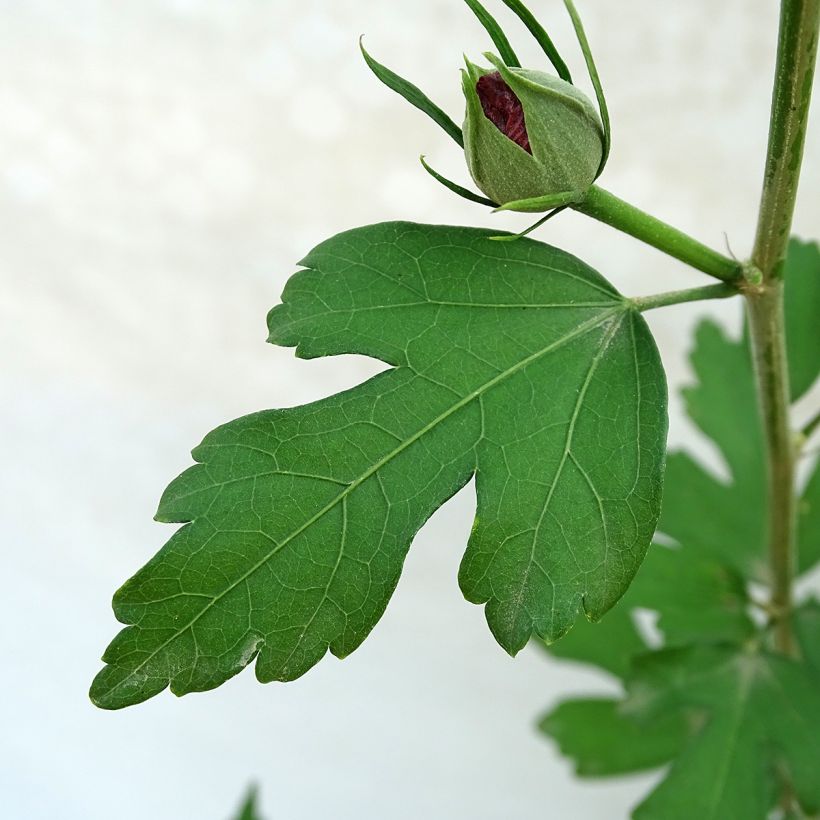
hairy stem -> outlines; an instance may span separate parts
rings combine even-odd
[[[754,357],[758,398],[764,424],[767,458],[769,513],[768,539],[772,588],[770,602],[775,629],[776,647],[787,653],[793,652],[793,640],[789,617],[792,604],[792,581],[796,564],[795,521],[796,506],[794,469],[795,463],[794,443],[789,418],[789,392],[785,342],[782,281],[772,281],[765,285],[761,293],[747,298],[749,325]]]
[[[768,472],[769,520],[768,541],[772,581],[771,602],[776,647],[784,653],[794,654],[795,650],[790,618],[793,579],[796,560],[795,446],[789,418],[789,390],[785,338],[782,274],[798,187],[817,49],[818,29],[820,25],[820,0],[782,0],[777,56],[764,182],[752,262],[762,274],[762,285],[747,292],[747,303],[758,396],[765,432]]]
[[[739,291],[734,285],[727,283],[721,283],[697,288],[674,291],[643,297],[636,297],[629,300],[636,309],[642,312],[662,307],[690,302],[717,299],[722,299],[738,295]]]
[[[593,184],[588,190],[583,200],[570,206],[576,210],[618,229],[666,253],[707,274],[727,282],[740,281],[743,276],[743,264],[713,250],[679,230],[644,212]]]

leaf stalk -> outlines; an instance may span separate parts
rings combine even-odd
[[[642,312],[663,307],[697,301],[728,298],[739,295],[740,292],[736,286],[730,283],[720,283],[701,287],[674,291],[642,297],[636,297],[629,300],[636,310]]]

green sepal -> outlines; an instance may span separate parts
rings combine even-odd
[[[576,191],[563,192],[554,194],[509,202],[495,208],[495,212],[510,211],[542,211],[565,206],[580,202],[584,197],[584,191]]]
[[[488,52],[483,55],[496,69],[521,102],[524,112],[527,131],[533,156],[549,173],[550,187],[542,193],[563,192],[587,188],[594,180],[600,166],[603,153],[604,130],[597,112],[588,97],[573,85],[543,72],[509,68],[496,56]]]
[[[507,37],[496,20],[478,0],[464,0],[490,36],[494,44],[507,65],[520,68],[520,62]]]
[[[464,129],[465,153],[469,169],[478,187],[490,198],[513,210],[529,212],[542,212],[566,203],[591,185],[599,168],[603,150],[603,127],[594,106],[584,94],[563,80],[541,72],[509,67],[495,55],[487,52],[486,57],[521,102],[532,154],[504,135],[485,115],[476,88],[479,79],[493,71],[478,67],[467,60],[467,70],[462,74],[467,107]],[[556,201],[551,200],[554,195],[561,195]]]
[[[536,18],[520,0],[503,0],[506,6],[514,12],[536,40],[552,64],[560,78],[568,83],[572,83],[572,78],[568,68],[545,29]]]
[[[496,203],[485,197],[479,195],[448,179],[433,169],[426,161],[424,155],[421,155],[419,159],[424,169],[437,181],[452,192],[472,202],[494,208],[498,207]]]
[[[427,115],[447,133],[461,148],[465,145],[462,131],[449,116],[417,87],[374,59],[364,48],[362,36],[360,40],[360,49],[367,64],[380,81],[392,90],[401,95],[404,99]]]
[[[603,89],[594,59],[580,16],[577,11],[572,0],[563,0],[571,19],[587,68],[596,96],[604,131],[604,147],[600,165],[595,178],[599,177],[604,169],[609,157],[611,145],[611,125],[608,107]]]
[[[495,241],[515,241],[526,237],[544,224],[563,211],[567,206],[563,205],[554,209],[519,233],[511,234],[502,234],[489,237]]]

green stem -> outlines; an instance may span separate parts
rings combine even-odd
[[[790,422],[789,386],[785,341],[782,274],[794,209],[801,166],[820,26],[820,0],[782,0],[776,66],[763,190],[752,262],[762,274],[762,285],[748,290],[747,300],[750,334],[755,364],[757,389],[766,440],[769,508],[769,555],[772,581],[771,600],[776,648],[787,654],[795,654],[795,644],[790,621],[793,577],[797,561],[796,550],[795,445]]]
[[[711,249],[688,235],[635,207],[597,186],[592,185],[581,202],[571,205],[574,209],[630,235],[684,262],[700,271],[727,282],[740,280],[743,276],[743,264]]]
[[[734,285],[727,283],[722,283],[695,288],[668,292],[644,297],[637,297],[629,300],[636,309],[642,312],[662,307],[696,301],[727,298],[738,295],[739,291]]]
[[[773,612],[775,641],[777,648],[788,654],[793,653],[794,645],[789,617],[792,604],[792,581],[796,564],[795,522],[796,508],[794,467],[795,463],[794,442],[789,419],[788,369],[786,360],[783,303],[783,285],[780,280],[766,284],[761,293],[746,298],[755,368],[758,398],[763,420],[766,443],[769,509],[769,529],[768,534],[771,580],[771,608]]]
[[[761,202],[752,262],[769,278],[780,278],[790,233],[801,167],[817,52],[820,15],[820,0],[782,0],[776,69],[772,100],[769,137]]]

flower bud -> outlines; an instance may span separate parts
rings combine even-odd
[[[501,60],[488,53],[488,58],[497,70],[480,68],[467,61],[467,69],[462,72],[467,108],[463,132],[467,164],[475,183],[489,198],[500,204],[587,189],[598,175],[604,151],[604,129],[598,114],[590,100],[573,85],[558,78],[539,71],[507,67]],[[540,210],[536,208],[520,207],[515,210]]]

